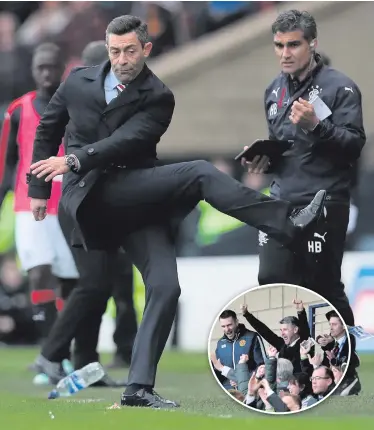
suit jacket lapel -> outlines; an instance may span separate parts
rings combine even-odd
[[[89,90],[95,100],[96,103],[100,110],[103,111],[107,105],[105,97],[104,86],[104,81],[105,77],[109,70],[110,66],[109,60],[100,65],[88,68],[84,77],[86,80],[91,81],[89,86]]]
[[[145,64],[143,69],[134,81],[127,85],[125,90],[109,103],[104,110],[105,113],[118,108],[122,107],[131,103],[139,99],[141,92],[152,88],[151,84],[150,79],[151,72]]]

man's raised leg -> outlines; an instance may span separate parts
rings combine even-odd
[[[168,211],[171,217],[174,212],[182,213],[185,208],[185,215],[201,200],[205,200],[218,210],[262,231],[274,239],[287,246],[292,246],[298,232],[313,222],[318,219],[323,207],[325,192],[320,190],[309,205],[296,214],[291,215],[291,204],[286,201],[273,199],[249,188],[214,167],[211,163],[200,160],[157,167],[150,169],[128,170],[124,169],[113,176],[103,185],[101,195],[105,201],[103,207],[107,207],[110,211],[123,214],[128,225],[143,224],[149,225],[157,212],[159,219],[164,219]]]

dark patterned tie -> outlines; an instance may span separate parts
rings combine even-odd
[[[118,84],[116,87],[118,94],[119,96],[126,88],[126,86],[122,84]]]
[[[338,342],[337,341],[332,351],[335,357],[338,358],[339,350],[340,352],[340,347]]]

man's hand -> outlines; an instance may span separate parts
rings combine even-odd
[[[260,384],[264,389],[266,397],[269,397],[269,393],[271,390],[269,382],[268,382],[265,378],[261,380]]]
[[[312,346],[310,342],[305,341],[305,343],[300,344],[300,356],[302,356],[306,357],[310,351]]]
[[[48,200],[31,198],[30,203],[30,208],[36,221],[41,221],[46,217],[47,201]]]
[[[265,365],[260,365],[257,369],[256,374],[256,378],[258,379],[262,378],[265,374]]]
[[[248,172],[249,173],[260,174],[264,173],[268,170],[270,162],[270,158],[266,156],[262,156],[256,155],[251,162],[246,160],[248,159],[244,158],[244,156],[241,160],[241,162],[242,166],[247,168]],[[244,149],[248,149],[248,146],[245,146]]]
[[[46,160],[41,160],[31,165],[30,169],[32,174],[37,176],[37,178],[42,178],[46,175],[45,182],[49,182],[55,177],[62,174],[66,174],[70,170],[65,161],[65,157],[51,157]]]
[[[261,385],[261,381],[257,381],[256,377],[255,376],[255,372],[253,372],[249,380],[248,385],[248,395],[253,396],[254,396],[258,393],[257,392]]]
[[[213,364],[213,365],[217,371],[222,371],[223,367],[224,367],[220,361],[220,359],[217,359],[215,352],[212,352],[210,357]]]
[[[269,357],[276,357],[276,356],[278,352],[276,348],[272,346],[270,346],[268,350],[268,353]]]
[[[336,358],[335,354],[331,351],[325,351],[327,357],[330,362],[334,359]]]
[[[300,312],[304,310],[304,308],[302,300],[298,299],[294,299],[293,302],[294,306],[295,305],[297,312]]]
[[[313,105],[301,98],[299,98],[298,101],[295,101],[292,106],[291,111],[289,118],[292,123],[296,125],[299,124],[303,128],[307,130],[313,130],[319,122],[319,120],[315,113]]]
[[[249,358],[250,357],[246,354],[241,354],[240,358],[238,363],[243,364],[248,362]]]
[[[262,400],[264,404],[266,409],[272,409],[272,407],[268,401],[267,400],[267,396],[264,388],[262,387],[258,389],[258,394],[261,399]]]
[[[238,385],[237,386],[237,382],[231,380],[229,381],[230,385],[231,386],[236,389]]]
[[[243,315],[244,314],[247,312],[248,312],[248,306],[246,304],[242,304],[240,307],[240,309]]]
[[[317,367],[320,366],[323,360],[324,356],[323,354],[318,354],[317,352],[312,358],[310,354],[307,355],[309,360],[309,363],[312,365]]]
[[[328,344],[334,341],[334,339],[329,335],[325,335],[321,337],[320,337],[317,342],[320,345],[324,347]]]

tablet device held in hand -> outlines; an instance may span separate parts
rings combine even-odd
[[[242,151],[234,158],[237,162],[244,158],[248,161],[252,161],[256,155],[263,156],[268,156],[271,160],[279,157],[285,152],[291,148],[294,142],[293,140],[256,140],[246,149]]]

